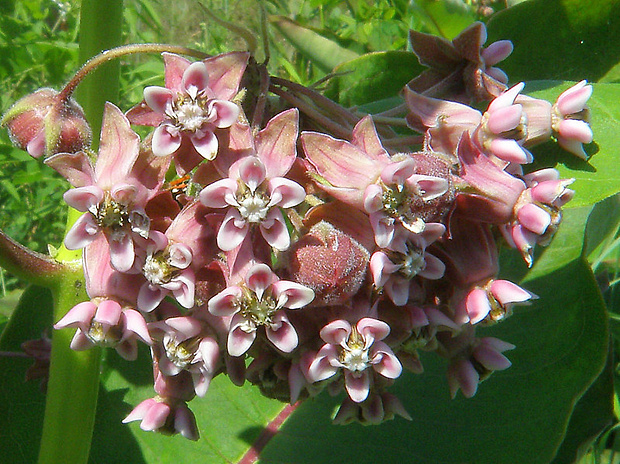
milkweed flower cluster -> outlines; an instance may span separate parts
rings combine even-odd
[[[562,207],[572,198],[571,179],[561,179],[555,169],[529,170],[533,145],[555,138],[565,148],[583,158],[582,144],[593,140],[585,106],[592,89],[584,81],[563,93],[555,104],[521,95],[523,83],[507,88],[508,77],[494,66],[513,50],[506,40],[484,48],[485,26],[477,23],[450,43],[417,32],[411,35],[414,50],[430,69],[403,88],[409,126],[425,136],[419,149],[397,153],[387,148],[371,115],[359,116],[347,139],[315,129],[310,116],[293,107],[273,115],[261,128],[248,125],[245,112],[255,106],[238,98],[250,57],[248,53],[232,52],[193,63],[177,55],[165,53],[165,87],[146,87],[143,101],[126,113],[107,103],[97,156],[82,149],[87,139],[61,144],[63,152],[49,152],[45,161],[73,185],[63,198],[82,214],[64,240],[69,249],[82,249],[89,301],[78,304],[54,326],[78,328],[71,347],[82,350],[94,345],[113,347],[126,359],[135,359],[138,341],[151,346],[156,396],[139,404],[125,421],[139,420],[144,430],[177,433],[194,440],[199,433],[188,403],[196,396],[204,396],[213,377],[225,373],[238,386],[247,381],[259,385],[263,394],[293,403],[324,391],[345,396],[334,422],[378,423],[398,415],[410,419],[398,398],[388,391],[405,369],[418,375],[424,371],[419,351],[431,351],[448,360],[450,394],[475,395],[479,383],[493,372],[511,366],[504,353],[515,346],[495,338],[478,336],[477,329],[509,318],[515,306],[529,303],[536,295],[499,276],[498,247],[503,244],[516,248],[531,267],[535,245],[547,245],[560,224]],[[53,95],[46,92],[40,113],[27,101],[9,114],[8,126],[21,147],[41,146],[39,130]],[[153,133],[141,141],[130,125],[154,126]],[[27,135],[11,123],[30,118]],[[465,104],[487,101],[484,113]],[[68,116],[82,122],[76,106]]]

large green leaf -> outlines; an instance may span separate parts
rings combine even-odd
[[[620,0],[532,0],[501,11],[488,22],[489,43],[501,39],[509,39],[515,44],[515,49],[511,56],[501,63],[500,67],[509,75],[512,81],[542,79],[578,80],[585,79],[596,81],[603,76],[614,66],[620,62],[620,15]]]
[[[398,95],[405,84],[425,69],[419,62],[415,54],[402,51],[387,51],[366,54],[341,64],[334,69],[336,76],[330,80],[326,95],[345,106],[359,105],[384,99]]]
[[[13,357],[0,357],[0,429],[0,445],[2,462],[13,464],[29,464],[35,462],[38,454],[45,406],[45,396],[40,390],[38,381],[25,381],[26,370],[33,364],[33,359]],[[28,340],[40,338],[44,331],[50,331],[52,322],[52,299],[50,291],[39,287],[31,286],[23,294],[0,339],[0,351],[21,352],[21,344]]]
[[[241,388],[233,385],[228,378],[222,375],[214,379],[205,398],[195,398],[189,405],[196,416],[201,436],[199,442],[193,442],[179,436],[168,437],[154,433],[141,431],[137,422],[127,425],[121,423],[134,406],[143,400],[154,396],[149,354],[147,349],[143,348],[137,361],[130,363],[123,360],[113,352],[108,354],[107,370],[104,374],[98,407],[95,437],[91,452],[90,464],[126,464],[130,455],[132,463],[138,463],[202,462],[212,464],[237,462],[255,441],[266,426],[284,407],[283,403],[263,397],[257,388],[247,385]]]
[[[338,401],[323,395],[302,405],[285,424],[280,432],[267,446],[261,456],[263,462],[271,464],[293,462],[318,464],[334,462],[334,455],[341,462],[375,463],[395,463],[406,462],[443,464],[460,463],[484,464],[547,463],[552,459],[564,436],[574,405],[602,369],[606,357],[607,333],[605,309],[595,282],[586,264],[580,259],[544,278],[528,282],[527,287],[541,297],[529,308],[521,309],[512,318],[490,330],[480,330],[480,334],[497,336],[518,346],[509,356],[514,364],[508,371],[497,373],[481,386],[477,395],[469,400],[461,398],[450,400],[445,379],[445,364],[433,357],[424,357],[426,372],[420,376],[406,375],[392,389],[403,401],[414,421],[408,422],[400,419],[375,427],[348,426],[335,428],[330,424],[328,416]]]
[[[314,63],[321,69],[326,72],[331,72],[335,67],[341,63],[352,59],[358,56],[358,54],[341,46],[335,42],[283,16],[275,16],[270,18],[271,22],[280,32],[299,52]]]

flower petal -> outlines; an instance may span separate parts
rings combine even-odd
[[[144,90],[144,97],[145,101],[150,108],[157,113],[166,114],[167,110],[169,109],[173,99],[173,92],[169,89],[157,86],[147,86]]]
[[[64,193],[63,198],[68,205],[82,212],[88,211],[93,207],[98,205],[104,199],[104,192],[96,185],[87,186],[71,189]]]
[[[85,213],[76,221],[65,237],[64,243],[68,250],[75,250],[83,248],[93,242],[101,230],[92,214],[88,213]]]
[[[353,375],[350,371],[345,371],[345,387],[349,396],[354,402],[359,403],[363,402],[368,396],[370,389],[370,372],[367,368],[358,376]]]
[[[182,140],[180,133],[175,127],[167,123],[163,123],[157,127],[153,133],[152,142],[152,151],[155,156],[168,156],[175,152],[180,148]]]
[[[212,131],[208,130],[204,130],[202,133],[198,132],[191,136],[191,140],[192,144],[198,153],[205,159],[209,161],[213,160],[216,156],[218,151],[219,145],[218,139]]]
[[[266,336],[273,344],[278,349],[285,353],[290,353],[298,346],[298,336],[296,331],[283,310],[276,312],[272,318],[272,324],[266,327]]]

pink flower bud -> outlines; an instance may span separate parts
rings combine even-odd
[[[43,155],[50,156],[57,153],[75,153],[90,145],[91,139],[91,129],[86,120],[82,109],[75,100],[61,98],[58,92],[49,88],[43,88],[21,99],[13,105],[3,117],[0,122],[1,126],[7,126],[11,139],[16,146],[27,151],[33,158],[38,158]]]

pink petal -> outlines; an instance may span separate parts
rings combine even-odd
[[[426,253],[424,257],[425,261],[425,268],[419,272],[419,275],[427,279],[435,280],[439,279],[444,276],[445,268],[445,264],[439,259],[433,255]]]
[[[518,104],[514,104],[507,107],[501,108],[491,113],[488,113],[489,117],[487,124],[488,129],[495,134],[500,134],[515,129],[520,124],[523,114],[523,110],[522,106]]]
[[[101,230],[96,222],[95,218],[89,213],[85,213],[76,221],[65,237],[64,243],[68,250],[75,250],[83,248],[93,242]]]
[[[130,205],[135,202],[138,195],[140,189],[138,186],[124,183],[120,183],[113,186],[110,190],[110,195],[113,200],[119,203],[126,205]]]
[[[587,84],[587,80],[582,80],[561,94],[558,98],[556,104],[561,114],[564,116],[577,113],[583,110],[592,93],[592,86]]]
[[[128,338],[119,342],[115,347],[116,352],[124,359],[128,361],[134,361],[137,359],[138,351],[137,342],[135,338]]]
[[[354,402],[359,403],[363,402],[368,396],[370,388],[370,373],[368,368],[357,377],[348,371],[345,371],[345,387],[349,396]]]
[[[588,156],[583,147],[583,144],[577,140],[564,138],[565,137],[558,136],[557,139],[559,145],[565,150],[575,155],[584,160],[586,160]]]
[[[517,303],[524,302],[531,299],[537,299],[537,296],[523,289],[517,285],[507,280],[494,280],[491,285],[490,290],[494,297],[503,305],[511,303]]]
[[[213,338],[209,337],[204,337],[200,343],[199,350],[201,355],[202,361],[207,370],[211,373],[215,372],[220,356],[219,345]]]
[[[400,266],[394,264],[384,252],[376,251],[370,258],[369,266],[375,287],[378,288],[382,288],[393,273],[397,272],[400,268]]]
[[[180,433],[185,438],[194,441],[199,440],[199,433],[195,417],[194,415],[186,404],[182,404],[175,407],[174,424],[174,429]]]
[[[182,335],[183,339],[188,339],[197,336],[202,330],[202,324],[199,320],[192,317],[186,316],[181,316],[177,317],[172,317],[165,320],[165,324],[177,332]]]
[[[231,322],[231,328],[228,337],[227,346],[229,354],[234,357],[238,357],[241,356],[247,352],[253,344],[256,337],[256,330],[247,331],[239,326],[245,323],[244,317],[236,313]]]
[[[156,400],[152,398],[148,398],[150,399],[145,400],[138,404],[122,422],[127,423],[134,421],[143,419],[146,414],[155,404]]]
[[[390,326],[386,323],[382,321],[372,318],[365,317],[359,320],[356,326],[357,330],[364,338],[368,342],[369,338],[376,341],[383,340],[390,332]]]
[[[376,244],[381,248],[388,248],[394,236],[395,228],[394,219],[390,218],[379,212],[377,213],[371,213],[370,216],[371,225],[374,231]]]
[[[489,313],[492,309],[486,292],[482,289],[476,288],[466,296],[466,307],[470,320],[471,324],[475,324],[483,320]]]
[[[228,206],[237,204],[236,198],[235,196],[238,188],[237,183],[234,179],[226,178],[217,181],[205,187],[200,193],[199,197],[202,204],[212,208],[223,208]]]
[[[193,271],[187,270],[191,272],[184,271],[173,280],[181,285],[177,289],[173,290],[173,295],[180,305],[188,309],[193,307],[195,303],[195,280]]]
[[[412,158],[408,158],[401,161],[388,164],[381,172],[381,180],[387,185],[403,185],[408,178],[412,176],[415,168],[415,162]]]
[[[231,316],[239,310],[237,304],[243,296],[243,290],[239,287],[231,286],[211,298],[208,302],[208,309],[211,314],[218,316]]]
[[[351,333],[352,329],[350,323],[344,320],[337,320],[328,324],[321,329],[320,333],[320,337],[327,343],[333,345],[339,345],[345,342],[348,338]]]
[[[519,164],[527,164],[533,162],[533,157],[530,152],[519,145],[517,141],[513,139],[495,138],[490,142],[489,150],[492,154],[503,160]]]
[[[86,336],[84,331],[82,329],[78,328],[75,334],[70,343],[70,348],[75,351],[82,351],[87,350],[95,346],[94,342],[90,338]]]
[[[191,249],[187,246],[181,243],[174,243],[170,245],[168,250],[169,258],[169,262],[171,265],[180,269],[185,269],[191,264],[192,260],[192,253]]]
[[[126,330],[132,332],[142,339],[147,344],[152,344],[152,340],[149,333],[146,322],[144,318],[138,311],[128,308],[123,311],[123,316],[125,323]]]
[[[382,145],[373,120],[371,116],[367,115],[362,118],[355,126],[352,131],[351,141],[353,145],[357,146],[371,158],[382,164],[389,162],[390,157],[388,153]]]
[[[283,251],[288,249],[290,245],[290,235],[281,211],[277,208],[273,208],[268,213],[265,218],[260,224],[260,228],[261,234],[267,243],[272,247],[279,251]]]
[[[406,305],[409,300],[411,286],[412,284],[410,280],[402,278],[397,275],[393,275],[386,283],[384,287],[388,295],[392,301],[396,306],[402,306]]]
[[[321,348],[314,358],[312,358],[305,368],[305,373],[307,380],[311,383],[317,382],[328,379],[333,376],[338,372],[339,368],[332,365],[329,360],[337,357],[338,355],[336,346],[328,344]],[[302,362],[307,361],[307,359],[302,359]]]
[[[459,387],[460,387],[465,397],[470,398],[474,396],[477,390],[479,381],[479,375],[473,366],[469,361],[463,359],[450,366],[448,372],[448,377],[451,395],[454,398]]]
[[[273,283],[271,287],[274,296],[277,302],[277,307],[285,307],[291,309],[298,309],[308,304],[313,300],[315,295],[313,290],[295,282],[280,280]]]
[[[155,86],[147,86],[144,90],[144,97],[145,101],[150,108],[157,113],[166,114],[167,110],[170,109],[170,106],[174,97],[172,91],[166,88]]]
[[[90,301],[79,303],[70,309],[54,326],[55,329],[60,329],[68,327],[81,327],[86,330],[89,327],[97,309],[96,305]]]
[[[159,286],[146,283],[144,283],[140,289],[137,298],[137,306],[141,311],[150,312],[154,310],[163,300],[169,291]]]
[[[266,172],[264,165],[257,157],[249,156],[239,162],[239,177],[249,188],[252,192],[256,191],[256,188],[265,180]]]
[[[235,103],[225,100],[214,100],[210,102],[209,114],[213,109],[217,116],[213,123],[217,128],[229,128],[236,122],[240,112],[239,106]]]
[[[383,206],[383,190],[381,186],[377,184],[372,184],[367,186],[364,192],[364,208],[367,213],[371,214],[382,210]]]
[[[116,326],[119,322],[121,318],[121,306],[117,301],[107,299],[100,302],[97,309],[95,316],[92,320],[109,326]]]
[[[402,372],[402,365],[396,356],[389,347],[389,346],[382,342],[375,342],[371,348],[373,369],[379,374],[387,378],[394,379],[398,378]]]
[[[95,166],[95,176],[97,180],[97,185],[103,189],[110,189],[113,185],[123,182],[129,175],[138,157],[139,151],[139,136],[131,128],[129,122],[123,113],[114,105],[108,102],[105,106],[101,134],[101,139],[99,147],[99,152]]]
[[[268,181],[268,188],[270,195],[270,206],[278,206],[282,208],[289,208],[297,205],[304,201],[306,194],[305,189],[298,183],[282,177],[276,177]]]
[[[270,267],[265,264],[260,263],[255,265],[250,268],[245,277],[245,281],[248,288],[256,294],[259,300],[262,299],[265,290],[270,286],[278,281],[278,277],[273,272]]]
[[[199,92],[207,88],[209,77],[205,63],[201,62],[194,62],[186,68],[183,74],[181,86],[183,87],[192,98],[195,98]]]
[[[272,318],[272,325],[266,327],[266,336],[273,344],[278,349],[285,353],[290,353],[298,346],[298,339],[297,332],[288,319],[284,311],[277,311]]]
[[[485,62],[486,66],[493,66],[508,57],[512,52],[514,48],[513,43],[509,40],[501,40],[493,43],[488,46],[481,51],[481,56]]]
[[[523,89],[525,84],[522,82],[512,87],[493,100],[490,104],[487,110],[488,113],[494,112],[502,108],[507,107],[514,104],[514,102],[517,96]]]
[[[64,193],[63,198],[68,205],[82,212],[89,211],[90,208],[98,205],[104,199],[104,192],[97,185],[89,185],[91,186],[80,187],[73,189],[71,189]]]
[[[167,404],[163,402],[155,402],[145,413],[141,423],[140,428],[145,431],[153,431],[158,429],[164,426],[168,417],[171,412],[171,407]]]
[[[228,211],[219,229],[217,237],[217,243],[219,248],[224,251],[231,251],[241,244],[247,235],[249,229],[249,225],[241,216],[238,210],[230,208]]]
[[[497,351],[489,347],[481,345],[475,349],[473,354],[476,360],[482,364],[486,369],[494,371],[497,370],[504,370],[510,367],[511,363],[507,358]]]
[[[81,187],[95,184],[94,169],[88,156],[85,152],[81,151],[76,153],[59,153],[50,157],[45,160],[45,164],[49,165],[67,179],[72,186],[77,187]]]
[[[182,140],[181,136],[177,128],[167,123],[163,123],[157,127],[153,133],[152,142],[152,151],[155,156],[168,156],[175,152],[180,148]]]
[[[209,74],[209,87],[213,92],[217,98],[230,100],[237,94],[241,80],[245,71],[250,54],[247,52],[231,52],[209,58],[203,61],[207,67]]]
[[[527,203],[517,211],[517,217],[519,221],[524,227],[538,235],[544,234],[551,222],[551,217],[548,212],[532,203]]]
[[[581,143],[591,143],[593,139],[593,133],[588,123],[584,121],[580,120],[565,119],[560,122],[558,132],[564,138],[576,140]]]
[[[291,168],[296,158],[296,143],[298,134],[299,118],[299,113],[296,108],[292,108],[276,115],[266,124],[265,128],[260,131],[255,138],[256,150],[257,155],[261,160],[265,166],[268,178],[272,178],[284,176]]]
[[[130,234],[127,233],[117,234],[112,233],[113,236],[108,236],[108,242],[110,246],[110,260],[113,267],[120,272],[127,272],[132,268],[135,258],[134,244]]]
[[[219,145],[218,139],[213,132],[209,130],[205,130],[204,133],[197,133],[192,135],[191,138],[192,143],[197,152],[205,159],[211,161],[216,157],[218,151]]]
[[[168,89],[179,92],[185,90],[182,84],[182,79],[184,72],[189,66],[192,63],[187,59],[175,54],[164,52],[162,56],[164,60],[165,68],[165,84]]]
[[[417,187],[413,191],[419,190],[421,196],[425,201],[429,201],[438,197],[446,193],[448,189],[449,185],[447,180],[439,177],[422,175],[412,175],[407,180],[407,185],[414,185]]]

